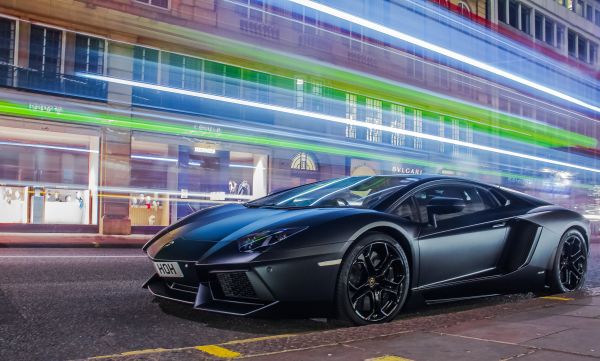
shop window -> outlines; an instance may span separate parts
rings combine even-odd
[[[168,9],[169,7],[169,0],[136,0],[136,2],[142,3],[157,7],[165,9]]]
[[[91,37],[79,34],[76,35],[74,71],[85,73],[100,74],[104,74],[104,62],[105,40],[103,39]]]
[[[29,68],[34,69],[47,74],[53,74],[60,73],[61,63],[62,31],[35,25],[31,25],[29,56]]]
[[[97,194],[91,190],[97,189],[98,176],[98,137],[71,133],[66,128],[64,132],[54,132],[6,127],[0,127],[0,178],[4,181],[0,189],[0,223],[59,224],[97,224]]]

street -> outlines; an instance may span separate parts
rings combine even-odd
[[[147,349],[187,347],[206,344],[217,344],[239,339],[331,329],[342,326],[325,320],[240,318],[194,311],[187,305],[169,304],[161,307],[141,285],[152,272],[152,265],[138,249],[51,249],[31,248],[27,249],[5,248],[0,251],[0,360],[54,360],[77,359]],[[426,316],[451,313],[467,309],[475,310],[484,306],[510,303],[533,297],[530,295],[514,295],[481,300],[433,306],[418,306],[402,314],[399,318],[416,319]],[[600,287],[600,244],[592,244],[586,288]]]

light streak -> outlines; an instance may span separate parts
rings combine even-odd
[[[178,161],[177,159],[171,158],[158,157],[154,156],[136,155],[131,155],[131,158],[134,159],[153,160],[159,161],[172,162],[177,163]]]
[[[514,74],[448,49],[428,42],[368,20],[345,12],[310,0],[289,0],[292,2],[347,21],[412,44],[437,53],[473,66],[488,72],[505,78],[575,104],[595,112],[600,112],[600,107],[588,103],[543,85],[537,83]]]
[[[370,123],[302,110],[280,106],[227,97],[182,89],[172,88],[164,86],[98,75],[88,74],[80,74],[83,76],[94,79],[119,84],[161,91],[217,101],[283,113],[302,116],[309,118],[337,123],[398,134],[455,145],[526,159],[577,169],[593,172],[600,173],[600,169],[582,166],[575,164],[512,151],[438,136],[414,131],[377,124]]]
[[[40,148],[44,149],[61,150],[78,152],[91,153],[98,153],[98,150],[91,150],[82,148],[68,147],[60,146],[56,146],[44,144],[34,144],[22,143],[10,142],[0,141],[0,145],[19,146],[23,147]]]

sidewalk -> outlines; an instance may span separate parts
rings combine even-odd
[[[463,360],[541,360],[545,361],[582,360],[600,360],[600,296],[573,299],[568,296],[546,299],[550,302],[537,309],[500,315],[494,317],[468,322],[459,323],[453,326],[433,328],[429,330],[412,330],[402,333],[365,340],[344,342],[333,345],[280,354],[250,357],[251,360],[275,361],[284,359],[288,361],[313,360],[349,361],[354,360],[391,361],[422,360],[430,361]]]
[[[115,248],[119,247],[128,248],[141,248],[153,235],[104,235],[92,233],[0,233],[0,248],[5,247],[100,247],[107,248],[111,247]]]
[[[346,327],[324,331],[287,335],[278,335],[230,341],[219,344],[129,351],[116,355],[99,356],[92,359],[106,359],[118,361],[149,360],[208,360],[245,359],[260,361],[308,361],[315,360],[348,361],[427,361],[468,360],[481,361],[492,360],[561,361],[565,360],[584,361],[600,360],[600,287],[577,293],[527,299],[514,302],[428,316],[411,317],[384,324],[359,327]]]

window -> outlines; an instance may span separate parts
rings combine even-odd
[[[31,25],[30,44],[29,67],[44,73],[59,73],[61,69],[61,57],[62,35],[62,31],[43,27],[35,25]]]
[[[562,49],[564,45],[565,28],[564,26],[557,23],[556,28],[556,46],[557,48]]]
[[[149,83],[157,83],[158,79],[158,68],[159,52],[158,50],[135,46],[134,51],[134,63],[133,76],[134,80]]]
[[[435,197],[443,197],[463,199],[465,206],[461,211],[455,213],[439,215],[435,216],[439,225],[443,226],[443,222],[460,217],[470,215],[493,208],[495,205],[490,194],[485,189],[470,185],[445,185],[434,186],[418,192],[414,196],[418,211],[419,216],[422,223],[428,223],[427,205]]]
[[[598,26],[600,26],[600,10],[596,9],[595,12],[595,24]]]
[[[506,0],[499,0],[498,3],[498,17],[499,21],[506,23],[507,23],[506,5],[507,5]]]
[[[76,34],[75,55],[75,59],[74,68],[75,72],[79,72],[97,74],[103,74],[105,41],[102,39]]]
[[[544,33],[543,35],[544,27],[544,19],[543,15],[536,11],[535,14],[535,37],[537,40],[544,41]]]
[[[469,6],[466,2],[462,1],[459,1],[458,5],[460,12],[461,15],[466,16],[468,17],[471,13],[471,10]]]
[[[423,124],[422,111],[420,110],[414,110],[413,115],[413,129],[415,132],[422,133],[423,131]],[[422,149],[423,145],[423,139],[419,137],[414,137],[413,141],[414,139],[413,145],[415,149]]]
[[[382,125],[382,101],[368,98],[366,100],[366,122],[371,124]],[[371,142],[380,143],[382,139],[382,131],[378,129],[367,128],[367,141]]]
[[[578,43],[577,53],[578,51],[578,56],[579,60],[586,62],[587,62],[587,41],[584,37],[578,36],[577,45]]]
[[[531,34],[531,25],[530,21],[531,17],[531,8],[521,5],[521,30],[527,34]]]
[[[11,20],[0,18],[0,65],[4,65],[6,64],[13,65],[14,51],[15,23]]]
[[[391,104],[391,111],[392,119],[390,125],[392,128],[406,129],[406,124],[405,107],[395,104]],[[406,136],[402,134],[396,133],[392,133],[391,138],[391,144],[397,146],[405,146],[405,140]]]
[[[545,21],[545,41],[548,45],[553,46],[554,46],[554,22],[546,18]]]
[[[197,58],[171,53],[168,54],[169,60],[169,73],[168,86],[190,90],[201,90],[201,74],[202,60]]]
[[[169,7],[169,0],[135,0],[138,2],[154,6],[159,7],[164,9],[168,9]]]
[[[593,9],[591,5],[590,4],[586,4],[586,9],[585,16],[588,21],[593,21]]]
[[[513,27],[518,29],[518,12],[519,2],[518,2],[514,0],[509,0],[509,14],[508,18],[509,22],[507,23]]]
[[[413,198],[411,197],[400,204],[392,213],[404,220],[416,223],[420,222],[419,221],[418,213],[416,212],[414,207]]]
[[[577,34],[569,29],[568,34],[568,40],[567,38],[568,46],[568,52],[571,57],[576,57],[577,55],[577,42],[576,44],[577,38]]]
[[[576,7],[575,12],[579,15],[583,17],[584,15],[584,2],[581,0],[577,0],[576,3]]]
[[[237,0],[233,2],[240,4],[235,6],[235,12],[242,17],[253,21],[262,23],[265,19],[266,15],[266,2],[261,0]]]
[[[15,22],[7,19],[0,18],[0,84],[6,86],[12,85],[13,75],[11,67],[14,61],[14,51],[15,29]]]
[[[357,96],[352,94],[346,94],[346,118],[350,120],[357,120]],[[352,125],[346,125],[346,137],[351,138],[356,138],[356,130],[357,132],[356,126]]]
[[[589,55],[589,63],[592,64],[596,64],[598,61],[598,45],[590,42]]]

